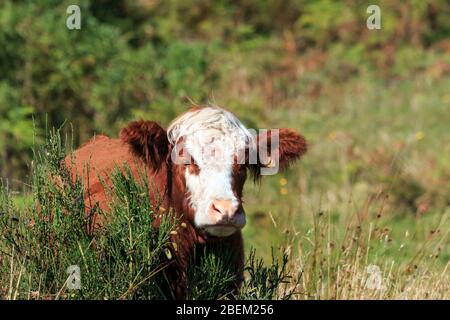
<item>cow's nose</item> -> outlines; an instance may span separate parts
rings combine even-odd
[[[230,199],[216,199],[212,201],[210,209],[210,213],[213,217],[216,222],[227,221],[232,221],[235,217],[235,215],[241,210],[237,210],[239,209],[239,205],[234,201]]]

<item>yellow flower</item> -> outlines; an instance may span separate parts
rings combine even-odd
[[[421,140],[424,139],[425,135],[423,131],[418,131],[420,132],[417,132],[415,136],[417,140]]]
[[[279,183],[281,186],[285,186],[287,183],[287,179],[283,178],[282,177],[279,181]]]
[[[280,194],[283,195],[287,195],[288,193],[288,189],[283,187],[281,188],[280,189]]]
[[[333,131],[329,133],[328,138],[333,141],[337,138],[337,133],[334,131]]]

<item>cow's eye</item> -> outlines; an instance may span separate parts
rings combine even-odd
[[[190,174],[197,175],[199,174],[200,170],[199,166],[194,162],[193,161],[188,165],[185,167],[189,169]]]
[[[194,168],[197,169],[200,167],[194,162],[193,161],[190,165]]]

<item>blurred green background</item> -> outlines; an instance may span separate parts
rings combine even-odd
[[[147,0],[10,1],[2,0],[0,4],[0,176],[7,179],[19,202],[26,187],[33,144],[43,141],[46,127],[65,125],[66,130],[74,130],[74,145],[79,146],[97,132],[115,136],[127,121],[140,118],[156,120],[164,125],[189,107],[191,101],[199,103],[211,102],[233,111],[251,128],[293,127],[303,133],[310,143],[310,150],[301,162],[285,173],[264,179],[261,186],[246,186],[246,204],[250,222],[244,233],[250,244],[265,252],[270,245],[276,245],[291,237],[294,229],[306,234],[315,214],[325,211],[336,226],[335,232],[341,232],[350,216],[381,219],[378,227],[380,240],[387,239],[380,254],[410,257],[433,230],[448,234],[447,217],[450,211],[450,7],[447,0],[371,1],[239,0],[235,1]],[[66,29],[67,7],[72,4],[81,6],[82,30]],[[381,30],[370,30],[366,28],[367,6],[375,3],[381,7]],[[450,255],[445,237],[436,247],[440,261],[447,262]]]

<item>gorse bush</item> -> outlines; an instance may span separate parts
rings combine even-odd
[[[112,185],[106,189],[111,199],[107,215],[95,206],[86,214],[84,201],[85,189],[80,181],[71,178],[68,168],[61,164],[66,152],[58,131],[52,131],[43,146],[35,148],[29,199],[18,208],[10,196],[8,185],[3,182],[0,193],[0,297],[6,299],[173,299],[173,294],[163,271],[172,261],[170,234],[176,222],[169,212],[155,228],[155,212],[159,212],[151,203],[148,190],[153,187],[143,171],[136,180],[128,168],[111,172]],[[257,257],[255,250],[250,250],[245,262],[245,278],[239,292],[232,292],[235,279],[229,251],[220,250],[220,242],[203,250],[195,250],[187,271],[187,299],[426,299],[448,299],[450,280],[447,270],[449,265],[442,269],[438,257],[445,254],[443,247],[448,238],[447,216],[443,215],[439,222],[412,257],[399,259],[403,244],[397,250],[388,244],[393,241],[389,230],[379,218],[373,220],[363,211],[348,219],[343,237],[336,229],[330,212],[315,213],[312,227],[295,241],[299,234],[286,232],[286,240],[279,257],[272,249],[272,259],[267,263]],[[93,229],[93,215],[108,222],[103,229]],[[80,290],[68,290],[77,282],[74,266],[79,268],[81,277]]]
[[[262,259],[256,258],[256,252],[253,248],[250,252],[245,269],[248,275],[248,276],[243,285],[243,289],[240,293],[240,299],[261,299],[265,300],[276,299],[283,299],[283,300],[292,298],[295,292],[296,284],[293,280],[288,269],[289,256],[283,252],[280,263],[275,256],[274,250],[272,248],[272,262],[269,266],[265,264]]]
[[[228,297],[231,297],[231,292],[235,278],[235,273],[233,267],[232,256],[228,250],[220,250],[220,244],[216,244],[214,249],[206,247],[202,250],[198,252],[195,252],[192,262],[198,261],[198,263],[192,263],[188,269],[187,299],[216,299]]]
[[[85,191],[80,181],[73,181],[67,168],[61,167],[61,161],[65,155],[58,132],[49,136],[47,145],[35,152],[36,157],[33,166],[33,184],[32,191],[35,202],[31,207],[20,213],[10,206],[2,218],[2,275],[6,276],[10,274],[11,280],[16,286],[13,293],[9,292],[9,298],[25,298],[24,293],[39,295],[34,298],[86,298],[90,299],[109,298],[158,298],[162,297],[156,280],[165,264],[162,258],[172,224],[169,217],[163,221],[158,229],[153,228],[153,211],[145,183],[135,181],[129,171],[124,172],[118,171],[111,173],[114,186],[111,190],[113,201],[111,205],[108,228],[97,232],[92,229],[92,218],[94,214],[106,219],[102,212],[85,212],[84,195]],[[71,292],[70,297],[66,289],[67,268],[72,265],[79,265],[82,276],[82,290]],[[10,270],[4,269],[9,264],[20,271],[16,279],[14,269]],[[3,189],[3,197],[7,197]]]
[[[67,153],[62,143],[59,131],[53,131],[49,136],[45,145],[35,149],[33,165],[31,196],[34,202],[19,211],[12,202],[6,185],[2,185],[0,196],[0,285],[2,298],[17,299],[169,299],[173,297],[163,271],[172,261],[170,235],[176,222],[170,213],[164,215],[157,228],[154,223],[156,209],[152,206],[148,190],[153,187],[143,171],[138,179],[134,178],[129,168],[122,170],[116,169],[111,175],[112,187],[105,186],[111,199],[109,213],[102,212],[95,205],[86,215],[84,199],[85,190],[81,182],[72,178],[68,169],[61,163]],[[233,298],[230,290],[234,277],[229,252],[217,250],[198,252],[188,270],[188,299],[208,299]],[[81,273],[80,290],[69,290],[68,283],[74,279],[70,266],[79,266]],[[107,221],[106,228],[94,229],[94,217]],[[252,266],[252,278],[254,272],[266,272],[263,265]],[[255,280],[253,286],[261,284]]]
[[[228,251],[224,250],[220,250],[220,243],[216,243],[213,247],[206,248],[198,253],[198,257],[194,256],[194,260],[200,263],[191,264],[188,270],[188,277],[187,298],[190,299],[239,299],[252,300],[289,299],[294,296],[296,285],[288,268],[289,256],[284,252],[279,262],[275,254],[273,249],[271,263],[267,264],[261,259],[256,257],[256,251],[251,249],[245,263],[245,277],[240,290],[237,294],[232,292],[235,279],[235,274],[232,262],[232,257]]]

